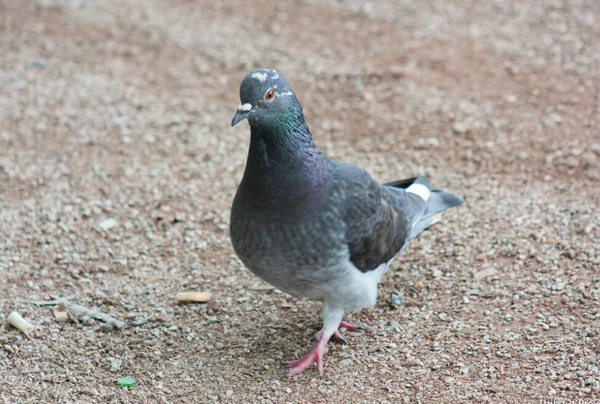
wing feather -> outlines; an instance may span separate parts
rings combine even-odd
[[[425,202],[420,199],[406,193],[403,189],[399,189],[377,183],[367,172],[355,166],[341,164],[338,169],[339,177],[339,186],[346,187],[346,196],[344,218],[346,226],[346,238],[352,263],[361,271],[368,272],[391,260],[404,246],[407,241],[411,226],[425,210]]]

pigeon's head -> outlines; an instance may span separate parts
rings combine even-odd
[[[251,123],[268,124],[272,123],[281,119],[294,101],[295,97],[293,90],[287,80],[275,70],[271,69],[260,69],[252,72],[247,75],[242,82],[240,88],[240,98],[241,102],[238,107],[232,121],[232,126],[236,125],[240,121],[247,118]]]

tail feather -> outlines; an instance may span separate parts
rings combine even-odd
[[[435,190],[431,190],[431,197],[427,204],[427,208],[425,214],[431,213],[433,214],[441,212],[449,208],[460,205],[464,202],[463,198],[446,191],[437,189]]]
[[[409,234],[409,239],[413,239],[430,225],[435,216],[445,210],[463,203],[463,199],[449,192],[437,189],[431,189],[429,181],[425,175],[386,183],[384,185],[395,188],[403,189],[412,194],[419,195],[418,205],[424,204],[424,210],[421,216],[413,224]]]
[[[414,177],[406,179],[393,181],[392,182],[384,183],[383,185],[395,188],[404,189],[408,188],[410,185],[417,184],[421,184],[426,186],[430,189],[429,179],[425,176],[417,176],[419,177]]]
[[[410,233],[410,239],[414,238],[429,226],[436,215],[452,207],[459,205],[463,203],[463,199],[449,192],[441,190],[431,190],[431,195],[427,203],[424,213],[414,224]]]

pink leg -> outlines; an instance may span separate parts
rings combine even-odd
[[[317,344],[309,354],[303,358],[288,362],[287,365],[289,368],[286,373],[290,377],[301,373],[314,363],[317,363],[317,367],[320,374],[323,372],[323,355],[328,352],[327,344],[331,338],[332,339],[343,344],[347,344],[346,340],[339,331],[339,328],[344,328],[350,331],[354,331],[359,330],[359,327],[347,323],[342,321],[339,326],[338,330],[336,330],[332,336],[328,338],[324,337],[322,330],[316,333],[315,337],[317,340]]]

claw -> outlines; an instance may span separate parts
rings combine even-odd
[[[335,340],[335,341],[344,345],[347,345],[348,343],[346,339],[344,337],[340,332],[336,330],[331,338]]]
[[[323,360],[322,356],[318,355],[317,354],[315,360],[316,358],[317,367],[319,374],[322,375],[323,373]]]

